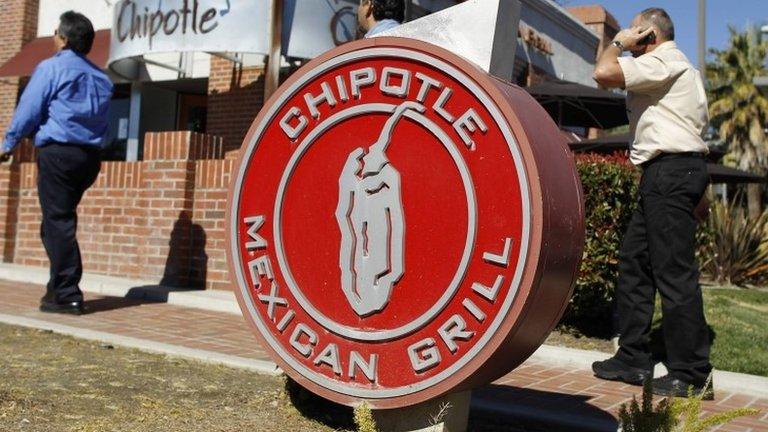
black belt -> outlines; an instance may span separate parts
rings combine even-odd
[[[645,168],[654,163],[664,160],[684,158],[704,158],[704,154],[700,152],[679,152],[675,153],[662,153],[656,156],[650,160],[645,162],[641,164],[641,167]]]

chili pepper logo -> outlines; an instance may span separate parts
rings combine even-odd
[[[391,141],[393,130],[399,119],[409,111],[424,112],[424,106],[415,102],[404,102],[395,108],[394,112],[387,121],[377,141],[366,150],[359,147],[349,154],[339,179],[339,198],[336,217],[341,233],[340,264],[342,289],[350,305],[358,315],[365,316],[382,311],[389,301],[394,285],[404,274],[404,241],[405,231],[400,174],[387,157],[385,152]]]

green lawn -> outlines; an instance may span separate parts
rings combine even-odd
[[[711,354],[711,360],[715,369],[764,376],[768,376],[768,289],[738,289],[706,287],[703,292],[704,296],[705,315],[714,337]],[[546,344],[613,353],[613,345],[610,340],[584,336],[576,329],[562,329],[552,333],[547,340]],[[652,336],[652,348],[655,357],[662,358],[664,354],[663,337],[661,330],[661,305],[657,295],[656,311]]]
[[[735,289],[708,288],[704,290],[705,315],[715,335],[711,356],[712,364],[716,369],[764,376],[768,376],[768,291]]]

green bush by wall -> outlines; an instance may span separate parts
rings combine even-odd
[[[587,335],[608,337],[612,330],[613,296],[618,274],[618,255],[623,235],[637,200],[636,195],[639,171],[622,155],[579,154],[576,158],[577,168],[583,185],[586,213],[586,242],[579,275],[570,305],[561,321],[561,327]]]

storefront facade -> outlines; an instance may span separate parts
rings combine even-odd
[[[113,65],[111,74],[116,84],[116,94],[111,111],[111,129],[107,144],[109,158],[116,160],[141,160],[144,134],[156,131],[189,130],[223,137],[226,150],[237,150],[248,127],[263,103],[265,52],[268,44],[269,20],[269,1],[226,1],[198,0],[186,7],[202,16],[206,5],[221,3],[222,9],[211,9],[215,18],[204,24],[214,30],[181,44],[173,35],[186,31],[172,2],[155,11],[139,0],[93,2],[88,0],[12,0],[29,15],[26,33],[20,38],[22,45],[35,39],[52,37],[61,13],[69,9],[85,11],[98,31],[110,36],[97,39],[97,45],[107,38],[113,46],[94,47],[111,53],[110,59],[132,53],[141,55],[142,62],[137,65],[138,76],[130,77],[124,68]],[[548,0],[523,0],[518,46],[515,55],[515,81],[522,86],[548,78],[562,79],[592,86],[591,72],[599,42],[591,30],[567,11]],[[289,1],[284,4],[286,17],[283,28],[283,51],[290,60],[282,62],[285,75],[304,60],[355,37],[355,20],[356,0],[341,0],[334,2],[313,0],[306,2]],[[456,4],[454,0],[414,0],[409,5],[409,15],[416,17]],[[241,13],[250,17],[247,35],[237,28],[223,28],[215,19],[227,13],[231,16]],[[128,154],[128,142],[131,138],[137,141],[136,154]],[[216,42],[232,50],[213,52]],[[215,41],[202,48],[200,41],[206,37]],[[11,43],[8,50],[14,54],[20,50]],[[142,26],[149,27],[147,36],[141,34]],[[161,12],[159,19],[153,21],[154,12]],[[253,41],[245,44],[237,44],[244,39]],[[126,45],[116,51],[115,44]],[[260,19],[250,19],[254,15],[261,15]],[[185,6],[178,0],[181,11]]]
[[[225,255],[225,218],[227,191],[236,153],[248,129],[263,104],[266,58],[263,52],[212,52],[179,49],[162,52],[147,51],[139,57],[140,74],[132,77],[111,72],[117,87],[112,105],[110,132],[101,176],[81,202],[79,236],[86,271],[171,286],[229,290],[230,284]],[[524,0],[515,63],[515,82],[524,85],[546,78],[564,79],[594,86],[590,77],[601,38],[572,15],[549,0]],[[48,265],[39,237],[39,211],[35,179],[34,153],[28,145],[21,149],[12,163],[0,166],[0,249],[3,261],[42,268]],[[73,9],[85,12],[93,21],[103,40],[115,39],[115,5],[119,3],[87,0],[6,0],[0,8],[0,65],[24,54],[31,43],[52,35],[62,11]],[[339,0],[317,4],[335,4],[337,8],[323,16],[298,10],[303,1],[285,2],[286,10],[293,11],[293,20],[284,21],[282,75],[288,74],[314,53],[355,36],[351,31],[357,0]],[[4,133],[28,74],[0,78],[0,132]],[[453,0],[414,1],[409,4],[409,14],[415,17],[456,4]],[[322,32],[304,33],[291,29],[304,29],[312,19]],[[216,15],[227,11],[224,6],[235,7],[240,1],[222,1]],[[137,140],[136,153],[131,156],[129,139]],[[317,36],[307,39],[307,35],[323,34],[322,42]],[[101,58],[101,66],[107,69],[107,59]]]
[[[515,57],[515,82],[524,86],[547,79],[560,79],[594,87],[592,76],[599,40],[596,34],[567,10],[548,0],[523,0],[519,33],[520,40]]]

